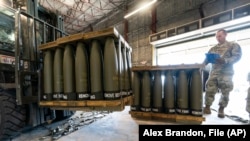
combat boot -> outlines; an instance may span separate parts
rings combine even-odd
[[[220,105],[218,112],[218,117],[220,118],[224,118],[225,116],[224,111],[224,107],[221,107]]]
[[[210,106],[206,105],[203,110],[204,114],[211,114],[211,111]]]

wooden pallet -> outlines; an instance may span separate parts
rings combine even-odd
[[[133,111],[128,112],[130,113],[131,117],[138,119],[154,120],[168,122],[175,122],[187,124],[201,124],[206,119],[203,117],[201,117],[189,115],[172,114],[159,113],[149,112]]]
[[[100,111],[123,111],[126,105],[130,105],[132,101],[132,96],[127,96],[119,99],[113,100],[90,100],[72,101],[65,101],[61,100],[49,101],[40,101],[39,104],[42,107],[50,107],[51,109],[60,110],[64,110],[83,111],[93,111],[91,110]]]
[[[70,35],[63,37],[59,38],[55,41],[43,44],[39,46],[40,51],[41,50],[44,50],[57,47],[64,47],[64,45],[69,44],[75,43],[80,41],[89,43],[91,40],[96,39],[102,42],[104,42],[106,37],[110,37],[108,36],[114,37],[115,41],[116,41],[120,40],[125,46],[130,48],[128,44],[121,35],[120,36],[118,32],[114,27],[110,27],[112,28],[109,28],[97,31],[89,32],[85,33],[81,33]]]
[[[132,67],[132,71],[149,71],[164,70],[171,70],[186,69],[198,69],[206,67],[202,64],[182,64],[180,65],[170,65],[154,66],[136,66]]]

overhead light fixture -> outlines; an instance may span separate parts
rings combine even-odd
[[[152,0],[152,1],[148,3],[133,11],[125,15],[124,18],[127,18],[142,10],[148,7],[156,2],[158,0]]]

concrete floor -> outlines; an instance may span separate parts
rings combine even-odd
[[[144,120],[133,119],[129,113],[130,107],[126,106],[124,111],[118,112],[114,112],[106,114],[102,114],[98,119],[87,125],[83,126],[78,130],[67,135],[59,138],[58,141],[108,141],[112,140],[119,141],[138,141],[138,125],[142,124],[155,125],[161,124],[159,125],[180,124],[178,123],[165,122]],[[231,115],[236,115],[244,119],[248,120],[248,114],[245,110],[245,101],[246,93],[240,92],[233,92],[230,96],[230,102],[228,106],[225,110],[225,113],[230,116]],[[12,141],[22,141],[26,140],[33,141],[50,141],[53,139],[49,136],[45,136],[49,133],[47,128],[60,125],[60,122],[54,123],[46,127],[38,127],[31,131],[22,133],[21,135],[13,139]],[[246,123],[239,122],[226,117],[223,119],[217,117],[218,101],[220,94],[216,94],[216,99],[212,106],[212,115],[204,115],[205,120],[201,125],[206,125],[213,124],[220,125],[225,124],[229,125],[240,124],[244,124]],[[79,116],[83,111],[79,111],[72,117]]]

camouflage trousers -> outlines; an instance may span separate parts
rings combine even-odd
[[[246,111],[250,114],[250,86],[248,89],[248,95],[246,99]],[[249,115],[249,116],[250,116],[250,115]]]
[[[229,98],[229,94],[233,89],[233,80],[232,82],[233,75],[225,74],[210,74],[210,75],[206,83],[206,90],[205,99],[205,103],[207,106],[211,106],[214,100],[215,95],[220,89],[221,95],[219,103],[220,106],[225,107],[228,105]]]

